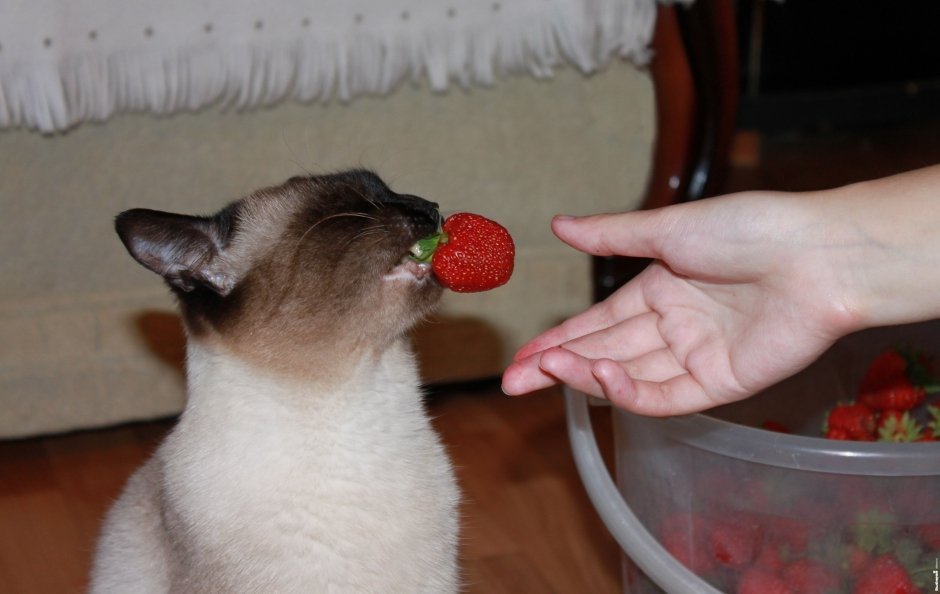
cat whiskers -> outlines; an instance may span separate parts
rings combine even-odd
[[[317,221],[305,230],[296,243],[296,247],[299,247],[310,232],[319,225],[329,220],[344,217],[355,217],[364,218],[373,221],[378,221],[378,218],[374,216],[359,212],[346,212],[344,213],[338,213],[326,216]]]
[[[372,247],[389,235],[387,226],[383,224],[373,226],[365,227],[358,232],[343,244],[342,249],[346,248],[350,245],[361,239],[374,235],[382,235],[375,242],[370,243],[368,247]]]

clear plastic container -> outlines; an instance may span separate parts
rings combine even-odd
[[[641,417],[613,409],[617,483],[610,478],[594,440],[585,396],[570,391],[566,394],[570,437],[581,477],[597,510],[624,551],[624,591],[630,593],[663,592],[674,594],[737,592],[747,580],[768,585],[772,579],[792,586],[811,567],[819,591],[851,592],[855,583],[878,558],[887,555],[904,564],[925,593],[940,587],[940,443],[891,443],[834,441],[818,437],[826,410],[839,400],[850,398],[869,362],[882,350],[902,343],[940,356],[940,323],[904,327],[869,331],[844,339],[807,370],[753,398],[703,414],[661,419]],[[776,433],[758,428],[767,418],[778,421],[805,435]]]

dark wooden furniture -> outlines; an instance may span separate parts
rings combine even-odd
[[[733,0],[708,0],[694,3],[691,7],[663,6],[659,8],[653,47],[655,53],[650,70],[656,94],[657,129],[651,174],[643,208],[655,208],[705,197],[717,192],[727,168],[727,161],[734,125],[739,89],[737,45]],[[595,298],[600,301],[642,270],[649,262],[644,259],[615,257],[595,258]]]

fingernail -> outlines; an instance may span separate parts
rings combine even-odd
[[[556,215],[554,218],[555,221],[564,222],[570,221],[575,219],[576,217],[569,215]]]

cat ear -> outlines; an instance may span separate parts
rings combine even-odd
[[[144,209],[134,209],[123,212],[116,217],[115,228],[121,240],[132,256],[143,266],[160,275],[172,286],[187,292],[203,286],[223,296],[228,294],[235,285],[235,277],[223,255],[229,227],[215,218],[196,217]]]

